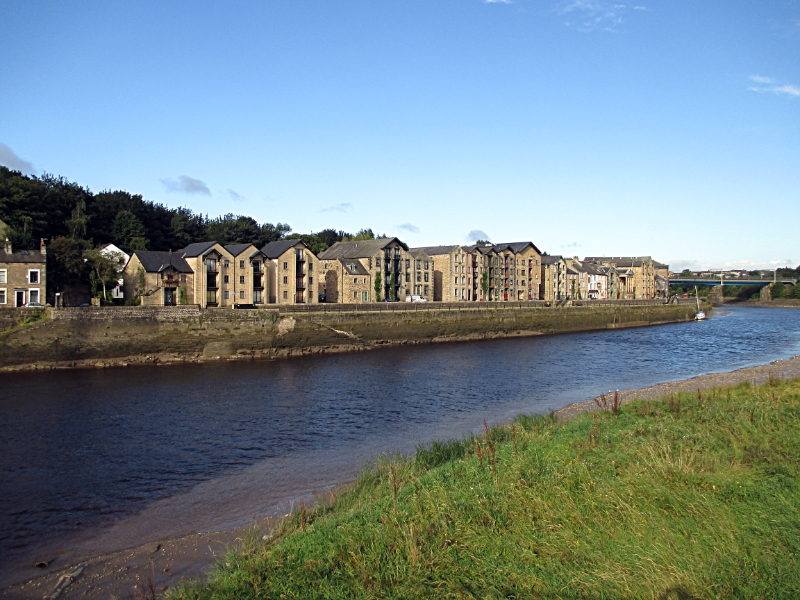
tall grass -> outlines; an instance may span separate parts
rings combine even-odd
[[[618,406],[559,423],[552,417],[520,417],[511,424],[460,440],[432,443],[418,450],[414,458],[389,457],[362,474],[356,484],[338,499],[292,514],[266,542],[256,535],[221,561],[209,582],[189,585],[171,593],[178,598],[754,598],[800,598],[800,381],[772,381],[759,389],[747,385]]]

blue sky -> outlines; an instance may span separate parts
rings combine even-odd
[[[58,173],[93,190],[124,189],[170,206],[182,205],[213,216],[228,212],[248,214],[260,221],[287,222],[300,233],[330,227],[352,231],[365,227],[401,237],[413,246],[469,242],[470,232],[484,232],[493,242],[532,240],[541,250],[565,255],[649,255],[676,266],[764,266],[800,263],[800,5],[800,0],[750,2],[638,0],[633,5],[595,0],[339,0],[64,2],[29,1],[3,4],[0,44],[0,163],[34,173]]]

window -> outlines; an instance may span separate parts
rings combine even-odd
[[[420,260],[416,260],[416,268],[417,270],[421,269],[421,262]]]
[[[34,284],[38,284],[39,282],[39,270],[29,270],[28,273],[28,277],[29,283]]]
[[[424,265],[424,269],[427,270],[429,269],[429,262],[427,261],[425,261]]]
[[[181,274],[180,277],[180,281],[181,283],[185,283],[186,281],[186,276],[185,274]]]
[[[288,299],[288,292],[284,290],[283,293],[283,299]]]
[[[223,297],[225,300],[229,299],[229,291],[227,290],[226,289],[223,293]]]
[[[223,267],[224,269],[228,269],[230,265],[229,261],[227,260],[226,259],[223,263]]]
[[[207,290],[206,296],[206,300],[207,304],[216,304],[217,300],[216,290]]]
[[[427,282],[429,281],[429,274],[430,273],[426,272],[424,274],[424,281]]]
[[[239,263],[239,267],[240,269],[244,269],[245,267],[245,262],[244,260],[240,260]]]
[[[405,268],[408,269],[410,268],[410,261],[411,260],[407,259],[405,261]]]
[[[309,261],[308,266],[309,271],[313,271],[313,262]]]
[[[454,283],[457,284],[458,284],[458,277],[455,277],[455,279]]]
[[[239,293],[239,298],[241,299],[245,299],[245,291],[243,290],[242,289]]]
[[[354,285],[357,285],[358,283],[358,278],[354,278]]]
[[[406,272],[405,275],[405,280],[406,282],[410,282],[410,273]]]
[[[260,273],[261,271],[261,265],[260,261],[253,261],[252,265],[253,267],[253,271],[256,273]]]
[[[419,272],[417,272],[416,275],[416,281],[419,282],[421,281],[422,274]]]
[[[328,263],[324,263],[324,270],[328,270]]]
[[[427,286],[424,286],[424,294],[427,295],[429,294],[429,286],[425,285]]]
[[[254,290],[253,295],[253,302],[257,304],[262,302],[262,294],[261,290]]]
[[[309,276],[309,285],[312,285],[313,283],[313,277],[311,276]]]
[[[289,277],[285,276],[283,278],[283,284],[288,284],[288,278]]]
[[[7,270],[5,269],[0,269],[0,283],[4,284],[7,283]]]
[[[212,273],[217,271],[217,263],[216,259],[212,258],[207,258],[206,261],[207,272],[212,272]]]
[[[245,284],[245,276],[240,276],[239,279],[239,283],[241,284]]]
[[[38,303],[39,301],[39,292],[38,288],[33,290],[29,290],[29,302],[34,302]]]
[[[283,262],[283,268],[284,270],[288,269],[288,262]]]
[[[358,291],[354,291],[354,299],[357,300],[358,300]]]
[[[367,302],[368,298],[367,297],[367,293],[368,292],[364,291],[362,293],[362,300],[363,302]]]
[[[381,264],[381,260],[380,258],[376,258],[376,267],[379,268],[380,268]]]
[[[223,275],[223,282],[226,284],[230,283],[229,282],[229,275]]]
[[[6,304],[7,302],[6,294],[6,290],[4,289],[0,289],[0,304]]]

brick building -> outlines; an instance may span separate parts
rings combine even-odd
[[[40,250],[22,250],[14,252],[11,244],[6,237],[4,246],[0,255],[0,306],[8,306],[19,307],[29,303],[45,304],[46,291],[46,248],[44,240],[40,240]]]

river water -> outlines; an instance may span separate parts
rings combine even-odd
[[[363,465],[384,452],[412,452],[417,443],[479,430],[483,421],[504,422],[521,413],[546,413],[614,389],[633,389],[707,373],[728,371],[800,354],[800,309],[728,308],[706,321],[627,330],[392,348],[370,352],[251,362],[221,362],[175,366],[1,374],[0,384],[0,585],[12,582],[14,569],[59,556],[59,563],[175,535],[240,526],[259,518],[284,512],[292,505],[353,477]]]

